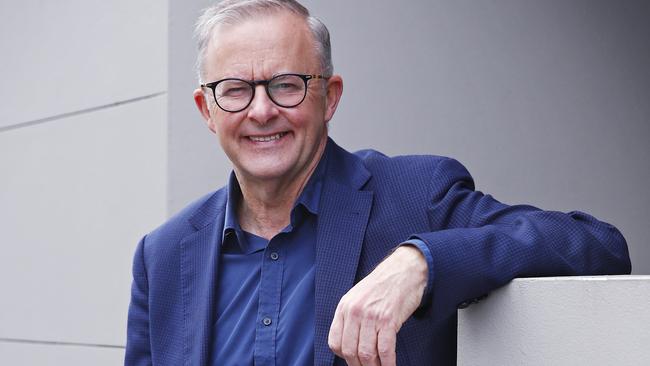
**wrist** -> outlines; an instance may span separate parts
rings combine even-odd
[[[417,281],[423,292],[427,286],[429,274],[428,264],[425,256],[418,247],[409,243],[406,243],[395,249],[394,253],[400,257],[403,265],[407,268],[409,272]]]
[[[432,254],[426,243],[417,237],[411,237],[406,241],[401,243],[399,247],[407,247],[419,250],[420,254],[425,258],[426,264],[426,285],[421,298],[420,307],[426,307],[430,304],[432,297],[434,280],[435,276],[434,269],[434,263]]]

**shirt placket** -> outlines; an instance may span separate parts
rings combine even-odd
[[[259,294],[259,305],[258,309],[255,342],[254,357],[255,365],[260,366],[275,365],[276,353],[276,339],[280,308],[282,287],[282,279],[284,262],[284,256],[275,242],[272,239],[265,250],[262,264]]]

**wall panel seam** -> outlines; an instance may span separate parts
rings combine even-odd
[[[0,133],[8,131],[32,126],[50,122],[70,117],[81,115],[98,111],[123,105],[153,98],[167,94],[167,91],[162,91],[151,94],[129,99],[98,106],[65,113],[39,119],[17,123],[8,126],[0,127]]]
[[[126,346],[116,345],[98,344],[78,342],[49,341],[37,340],[26,339],[8,338],[0,338],[0,343],[15,343],[36,345],[59,346],[74,346],[78,347],[101,348],[120,349],[124,349]]]

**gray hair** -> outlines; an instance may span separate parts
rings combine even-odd
[[[322,68],[321,73],[329,78],[333,73],[333,65],[331,57],[331,48],[329,31],[322,21],[312,16],[306,8],[295,0],[224,0],[205,9],[196,24],[195,35],[198,45],[198,55],[196,65],[198,78],[201,83],[203,78],[205,55],[216,28],[222,25],[233,25],[256,16],[282,11],[288,11],[304,18],[315,42],[315,50]]]

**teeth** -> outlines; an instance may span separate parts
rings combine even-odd
[[[279,133],[274,135],[268,136],[262,136],[258,137],[254,136],[249,136],[249,140],[250,139],[255,142],[267,142],[277,140],[284,136],[287,133]]]

